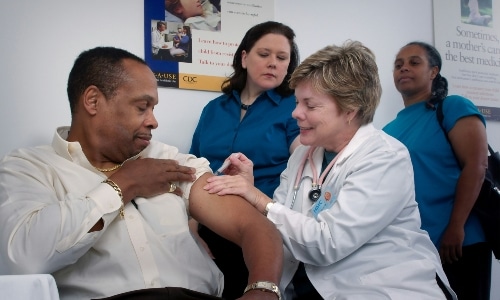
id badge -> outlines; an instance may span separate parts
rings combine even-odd
[[[316,219],[321,211],[328,209],[332,207],[336,200],[336,196],[334,196],[331,192],[327,191],[323,193],[322,194],[318,200],[319,201],[316,201],[312,207],[312,213]]]

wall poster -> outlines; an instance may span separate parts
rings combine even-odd
[[[443,62],[442,75],[448,79],[449,89],[449,94],[458,94],[468,98],[474,102],[487,120],[500,121],[500,20],[494,19],[500,16],[500,0],[434,0],[434,22],[435,46],[441,54]]]
[[[274,0],[144,0],[144,30],[145,60],[156,76],[158,85],[162,87],[215,91],[220,91],[222,81],[232,73],[232,60],[238,46],[246,31],[255,24],[274,19]]]

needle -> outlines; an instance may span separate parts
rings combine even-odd
[[[219,176],[217,175],[221,175],[224,173],[222,173],[231,163],[229,159],[226,159],[223,164],[214,174],[214,175]]]

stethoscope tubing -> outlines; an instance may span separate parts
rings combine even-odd
[[[306,155],[302,158],[294,185],[293,190],[293,195],[292,202],[289,208],[293,208],[297,195],[299,189],[302,182],[304,178],[310,178],[312,181],[311,191],[309,192],[309,196],[310,200],[314,202],[320,198],[321,194],[321,188],[324,180],[329,171],[330,171],[342,152],[343,148],[328,165],[322,173],[319,178],[317,170],[313,160],[313,154],[317,147],[311,146],[308,151]],[[302,177],[305,166],[308,160],[314,177],[306,176]]]

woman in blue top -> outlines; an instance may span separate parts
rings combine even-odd
[[[294,40],[295,34],[291,28],[279,22],[270,21],[256,25],[248,30],[242,40],[234,56],[233,63],[234,73],[222,85],[223,94],[207,104],[204,108],[193,136],[190,153],[208,159],[213,170],[217,170],[231,153],[242,152],[254,162],[255,186],[271,197],[278,185],[281,172],[285,169],[289,156],[299,143],[297,138],[299,131],[296,120],[292,118],[291,114],[295,107],[294,91],[288,87],[288,80],[299,62],[298,50]],[[201,227],[199,231],[200,235],[207,244],[225,278],[224,299],[236,299],[242,295],[248,279],[240,248]]]
[[[414,173],[416,199],[421,213],[422,228],[426,230],[440,253],[443,266],[451,285],[459,299],[489,299],[491,275],[491,251],[485,242],[485,236],[478,219],[472,209],[481,187],[487,165],[488,150],[484,118],[473,103],[468,99],[456,95],[448,96],[447,80],[440,75],[442,62],[439,53],[433,46],[420,42],[412,42],[401,48],[395,60],[393,74],[395,86],[402,96],[405,108],[398,113],[396,118],[382,129],[406,145],[411,155]],[[442,105],[444,117],[443,126],[449,138],[449,143],[439,124],[436,114],[437,105]]]
[[[170,49],[170,53],[172,56],[179,55],[187,55],[189,52],[189,48],[191,40],[191,31],[189,26],[183,26],[182,33],[179,35],[178,33],[175,37],[174,35],[173,41],[174,47]]]

